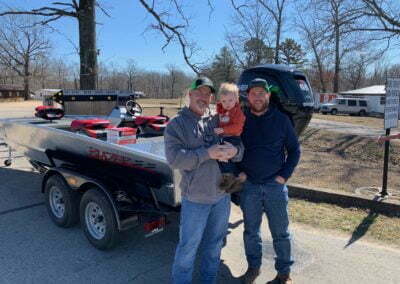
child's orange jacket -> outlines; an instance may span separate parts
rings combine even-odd
[[[222,103],[218,102],[217,105],[217,114],[218,112],[220,118],[219,127],[223,128],[224,131],[223,136],[240,136],[242,132],[245,120],[245,117],[242,111],[238,102],[236,104],[232,109],[228,111],[223,108]]]

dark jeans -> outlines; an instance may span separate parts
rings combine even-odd
[[[294,263],[291,251],[291,236],[288,228],[289,224],[288,209],[288,191],[286,185],[280,184],[274,181],[264,184],[253,184],[246,180],[240,196],[240,203],[244,219],[244,242],[246,255],[249,267],[258,268],[261,266],[262,254],[262,241],[260,233],[260,227],[262,220],[262,216],[265,212],[267,218],[269,227],[273,240],[273,246],[276,254],[275,265],[275,269],[281,274],[286,274],[290,273],[290,266]]]
[[[237,176],[239,173],[239,171],[235,163],[230,161],[226,162],[219,162],[218,161],[221,172],[222,173],[231,173]],[[223,142],[228,142],[235,146],[236,146],[240,145],[241,141],[241,138],[238,136],[230,136],[226,137],[221,137],[221,144],[223,144]]]

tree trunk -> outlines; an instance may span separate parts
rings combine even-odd
[[[279,59],[280,43],[281,24],[281,19],[279,16],[279,22],[277,24],[276,40],[275,57],[274,62],[275,60],[275,64],[279,64]]]
[[[96,89],[97,73],[98,69],[97,62],[96,33],[95,8],[96,0],[80,0],[79,10],[78,14],[79,30],[79,39],[80,61],[80,90]]]
[[[335,28],[335,69],[334,74],[333,91],[334,93],[338,93],[339,91],[339,85],[340,67],[340,49],[339,51],[340,45],[340,33],[339,28],[337,25]]]
[[[314,52],[314,55],[316,59],[319,76],[319,78],[323,94],[324,92],[325,94],[327,89],[324,79],[324,74],[323,65],[321,61],[321,59],[318,53],[317,49],[314,44],[312,44],[312,48]]]
[[[28,58],[24,65],[24,99],[25,101],[29,99],[30,89],[30,83],[29,64],[29,60]]]
[[[334,29],[335,51],[335,66],[333,82],[333,90],[334,94],[339,92],[339,88],[340,66],[340,41],[341,37],[340,30],[340,16],[339,7],[340,3],[336,3],[335,1],[332,1],[331,4],[334,14],[333,16],[334,18]]]

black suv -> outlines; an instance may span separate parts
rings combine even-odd
[[[314,105],[314,97],[309,83],[304,73],[289,66],[285,65],[266,64],[253,67],[245,70],[241,75],[238,82],[241,100],[246,106],[247,98],[247,94],[246,92],[249,82],[255,78],[262,78],[266,80],[270,86],[274,86],[271,98],[271,102],[275,103],[281,111],[288,115],[294,125],[297,135],[301,134],[307,126],[311,119]]]

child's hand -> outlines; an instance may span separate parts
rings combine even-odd
[[[238,179],[241,180],[239,181],[243,183],[244,182],[247,180],[247,176],[244,172],[240,172],[238,176]]]
[[[218,135],[225,133],[224,132],[223,128],[214,128],[214,133]]]

